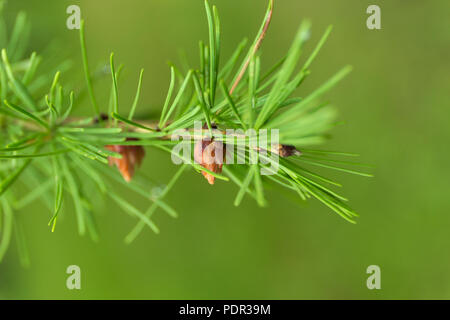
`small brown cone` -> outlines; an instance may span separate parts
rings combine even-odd
[[[131,181],[134,175],[136,166],[140,166],[145,155],[145,151],[142,146],[133,146],[111,145],[107,145],[105,149],[121,154],[122,158],[120,159],[112,157],[109,157],[109,161],[110,165],[116,165],[119,171],[123,177],[127,182]]]
[[[284,145],[280,144],[274,149],[278,149],[275,151],[278,152],[279,156],[283,157],[284,158],[289,157],[294,155],[298,156],[302,155],[300,154],[302,153],[293,146],[289,145]]]
[[[215,173],[222,173],[223,164],[225,157],[225,146],[222,142],[212,141],[208,139],[200,140],[195,144],[194,153],[194,158],[196,162],[206,169]],[[208,172],[202,171],[203,176],[206,178],[209,184],[213,185],[215,181],[215,177]]]

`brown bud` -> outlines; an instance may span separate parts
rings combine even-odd
[[[225,145],[221,142],[216,141],[208,139],[204,139],[196,142],[194,150],[194,158],[195,162],[199,164],[203,167],[215,173],[221,173],[225,156],[226,149]],[[215,177],[208,172],[202,171],[203,175],[212,186],[215,181]]]
[[[128,182],[130,182],[135,172],[135,167],[141,165],[142,160],[145,156],[145,152],[142,146],[118,145],[107,145],[105,149],[121,154],[122,158],[120,159],[112,157],[109,157],[109,161],[110,165],[116,165],[124,179]],[[129,138],[127,141],[137,140]]]
[[[293,146],[289,145],[284,145],[280,144],[274,149],[278,149],[275,151],[277,151],[279,156],[284,158],[289,157],[295,155],[299,156],[302,153]]]

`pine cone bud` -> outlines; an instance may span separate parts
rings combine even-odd
[[[221,142],[216,141],[208,139],[198,140],[194,149],[194,160],[203,167],[215,173],[221,173],[222,171],[226,150],[226,146]],[[215,181],[215,177],[208,172],[202,171],[203,175],[212,186]]]
[[[145,152],[142,146],[116,145],[107,145],[105,149],[121,154],[122,158],[120,159],[112,157],[109,157],[109,161],[110,165],[116,165],[124,179],[129,183],[134,175],[136,166],[140,166],[145,155]],[[132,141],[137,139],[128,138],[127,141]]]
[[[294,155],[298,156],[302,153],[293,146],[289,145],[285,145],[279,144],[276,148],[279,156],[284,158],[289,157]]]

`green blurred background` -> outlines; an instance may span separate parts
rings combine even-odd
[[[193,172],[186,175],[168,197],[181,215],[175,220],[158,211],[155,220],[162,232],[158,236],[147,230],[131,245],[124,245],[123,238],[136,221],[110,202],[97,216],[102,238],[98,244],[77,235],[75,216],[71,206],[66,206],[56,232],[52,234],[47,225],[49,214],[43,205],[36,204],[16,213],[24,225],[31,258],[31,267],[21,268],[14,242],[0,268],[0,299],[367,299],[450,299],[449,209],[450,169],[448,163],[450,130],[446,127],[450,116],[450,1],[285,0],[277,1],[272,25],[263,47],[263,65],[267,68],[286,52],[301,20],[309,17],[313,23],[312,40],[307,47],[310,51],[328,24],[334,24],[334,31],[312,68],[312,74],[299,91],[300,96],[313,89],[346,64],[354,65],[354,72],[326,96],[340,109],[340,118],[347,122],[333,131],[334,139],[322,148],[356,152],[362,155],[361,161],[375,165],[375,178],[369,179],[341,174],[337,175],[344,185],[343,193],[351,199],[351,204],[361,215],[356,225],[349,224],[325,207],[314,201],[300,207],[277,193],[269,193],[270,207],[261,209],[249,198],[237,209],[232,203],[237,190],[236,185],[219,182],[211,188],[201,176]],[[115,51],[117,63],[125,63],[120,96],[122,107],[133,100],[139,68],[145,67],[144,88],[139,110],[160,110],[166,94],[169,78],[168,60],[178,61],[178,51],[183,48],[190,63],[197,65],[197,44],[199,39],[208,40],[203,0],[49,1],[13,0],[6,7],[7,20],[11,24],[20,9],[27,12],[33,24],[31,49],[39,52],[55,39],[59,40],[63,54],[74,59],[74,68],[62,75],[62,81],[83,80],[77,32],[66,29],[66,7],[72,4],[80,5],[86,23],[89,58],[93,66],[106,61],[111,51]],[[264,13],[266,0],[213,0],[219,9],[223,26],[224,55],[228,55],[243,37],[254,37]],[[167,156],[158,151],[148,150],[143,171],[164,184],[176,170]],[[376,2],[382,9],[382,30],[371,31],[366,28],[366,7]],[[72,264],[80,265],[82,274],[82,289],[70,291],[66,287],[66,267]],[[368,290],[366,286],[366,267],[378,264],[381,268],[381,290]],[[110,81],[107,77],[97,88],[103,101],[109,96]],[[135,200],[138,207],[145,207],[144,201],[132,194],[124,196]],[[87,99],[79,113],[86,114],[90,111]]]

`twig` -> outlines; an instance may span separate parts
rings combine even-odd
[[[230,95],[232,95],[235,90],[242,79],[249,65],[251,60],[256,53],[259,49],[266,35],[268,28],[269,28],[272,17],[274,2],[275,1],[271,0],[269,13],[268,14],[262,31],[253,49],[253,52],[250,54],[238,75],[230,90]]]

